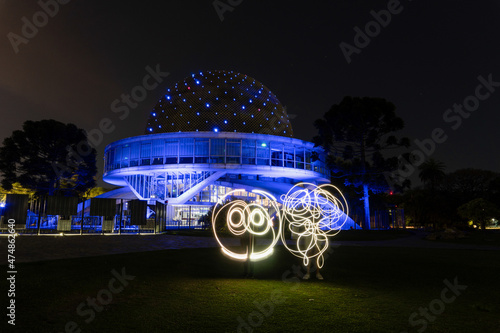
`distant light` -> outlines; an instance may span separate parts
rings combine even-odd
[[[219,131],[218,128],[214,128],[213,130],[214,132],[218,132]]]
[[[266,143],[262,143],[261,145],[262,147],[266,147],[268,145]]]
[[[152,132],[153,130],[153,128],[149,128],[149,131]]]

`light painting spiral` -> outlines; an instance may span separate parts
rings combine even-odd
[[[316,258],[316,264],[320,269],[324,263],[324,258],[323,253],[328,249],[329,243],[329,238],[337,234],[341,229],[348,217],[348,206],[344,197],[338,188],[330,184],[326,184],[318,186],[310,183],[299,183],[292,188],[287,194],[281,197],[283,203],[282,207],[283,225],[282,241],[286,248],[294,255],[303,259],[304,266],[308,266],[311,259]],[[285,230],[289,230],[294,241],[292,245],[288,245],[285,238]],[[338,198],[332,193],[337,193],[340,197]]]
[[[246,203],[245,201],[237,199],[225,203],[226,198],[231,197],[234,193],[243,190],[233,190],[220,199],[214,207],[212,217],[212,226],[215,237],[225,255],[237,260],[245,260],[249,259],[255,261],[265,259],[273,253],[273,249],[279,238],[281,233],[281,212],[276,200],[272,195],[266,192],[258,190],[252,191],[256,194],[268,199],[271,206],[267,208],[256,203]],[[272,238],[271,243],[263,249],[257,251],[253,241],[249,241],[249,247],[244,251],[236,252],[229,249],[223,243],[222,239],[218,236],[217,231],[221,224],[225,225],[230,233],[243,239],[252,239],[257,236],[263,236],[269,233]],[[272,214],[270,215],[268,208],[270,208]],[[226,215],[218,218],[222,214]]]

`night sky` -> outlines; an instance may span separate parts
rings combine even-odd
[[[0,29],[2,37],[0,44],[0,104],[3,116],[0,125],[0,141],[9,135],[27,120],[55,119],[62,122],[70,122],[87,130],[96,129],[103,118],[109,118],[115,127],[97,147],[100,171],[105,146],[118,139],[143,134],[149,112],[170,86],[195,72],[214,69],[233,70],[253,77],[267,86],[288,109],[296,138],[310,141],[316,133],[312,123],[346,95],[382,97],[394,103],[406,126],[401,134],[417,140],[428,139],[435,128],[442,128],[447,137],[444,143],[438,144],[432,157],[445,163],[448,171],[469,167],[500,171],[499,136],[500,106],[500,86],[479,104],[478,108],[460,122],[443,120],[446,110],[474,95],[481,76],[500,83],[500,0],[450,0],[428,1],[421,0],[385,1],[243,1],[232,10],[223,13],[224,21],[220,20],[212,1],[94,1],[73,0],[59,7],[58,12],[38,28],[38,32],[15,47],[9,38],[15,34],[23,38],[23,16],[31,23],[42,7],[35,1],[0,0]],[[142,83],[148,66],[171,74],[123,119],[110,108],[113,101]],[[365,31],[365,24],[375,20],[370,12],[385,10],[389,6],[400,13],[392,14],[390,23],[373,34],[368,45],[351,55],[351,63],[347,62],[339,44],[344,42],[354,46],[355,26]],[[490,92],[483,87],[481,95]]]

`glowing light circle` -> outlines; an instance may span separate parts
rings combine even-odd
[[[266,197],[278,221],[277,225],[278,230],[274,229],[273,217],[270,216],[267,208],[256,203],[247,203],[242,200],[235,200],[224,203],[226,198],[231,197],[234,193],[243,190],[233,190],[220,199],[214,207],[212,217],[212,228],[216,239],[225,255],[237,260],[245,260],[249,259],[255,261],[265,259],[273,253],[273,249],[280,237],[281,233],[281,212],[276,200],[272,195],[264,191],[254,190],[254,193]],[[257,252],[252,243],[245,253],[241,253],[235,252],[227,248],[217,233],[218,216],[226,209],[225,223],[229,232],[235,236],[246,237],[262,236],[270,232],[272,236],[271,242],[267,247]]]
[[[347,220],[348,216],[348,206],[345,198],[338,188],[330,184],[326,184],[318,186],[310,183],[298,183],[286,194],[281,197],[283,202],[282,209],[283,223],[284,225],[283,230],[289,230],[292,236],[296,241],[291,245],[287,244],[285,237],[285,232],[282,233],[282,241],[286,248],[294,255],[303,259],[303,262],[306,267],[311,259],[316,258],[316,264],[320,269],[324,263],[324,258],[323,253],[329,248],[329,237],[335,236],[341,229]],[[332,193],[337,193],[340,197],[338,198]]]
[[[273,253],[273,248],[280,237],[285,247],[294,255],[302,259],[305,266],[309,265],[310,260],[315,258],[317,266],[321,268],[324,263],[324,252],[329,248],[329,238],[337,234],[348,219],[349,210],[345,198],[338,188],[330,184],[317,185],[310,183],[299,183],[292,187],[287,194],[280,197],[282,204],[280,208],[275,197],[265,191],[255,190],[253,192],[267,198],[270,206],[267,208],[256,203],[247,203],[242,200],[235,200],[224,203],[226,199],[241,190],[233,190],[220,199],[214,207],[212,218],[212,226],[215,237],[225,255],[237,260],[250,260],[255,261],[264,259]],[[249,246],[245,253],[237,253],[227,248],[217,234],[217,224],[218,216],[226,209],[225,221],[228,231],[235,236],[244,237],[262,236],[270,232],[272,236],[272,242],[261,251],[255,251],[253,245]],[[295,242],[288,244],[285,238],[285,230],[289,230]],[[274,226],[274,217],[276,218],[278,227],[276,232]],[[269,208],[273,209],[273,217],[269,214]]]

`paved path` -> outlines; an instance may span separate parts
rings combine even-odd
[[[152,251],[171,249],[196,248],[206,248],[218,246],[214,238],[210,237],[164,235],[120,235],[104,236],[100,235],[70,236],[21,236],[16,238],[16,244],[15,255],[17,263],[42,261],[69,258],[85,257],[124,253]],[[369,247],[373,246],[382,247],[409,247],[455,249],[491,250],[500,251],[500,247],[449,243],[427,241],[422,239],[422,235],[416,235],[392,240],[376,241],[334,241],[333,244],[343,246]],[[0,265],[7,264],[7,237],[0,237]],[[229,245],[240,245],[239,240],[235,239],[224,240]]]

